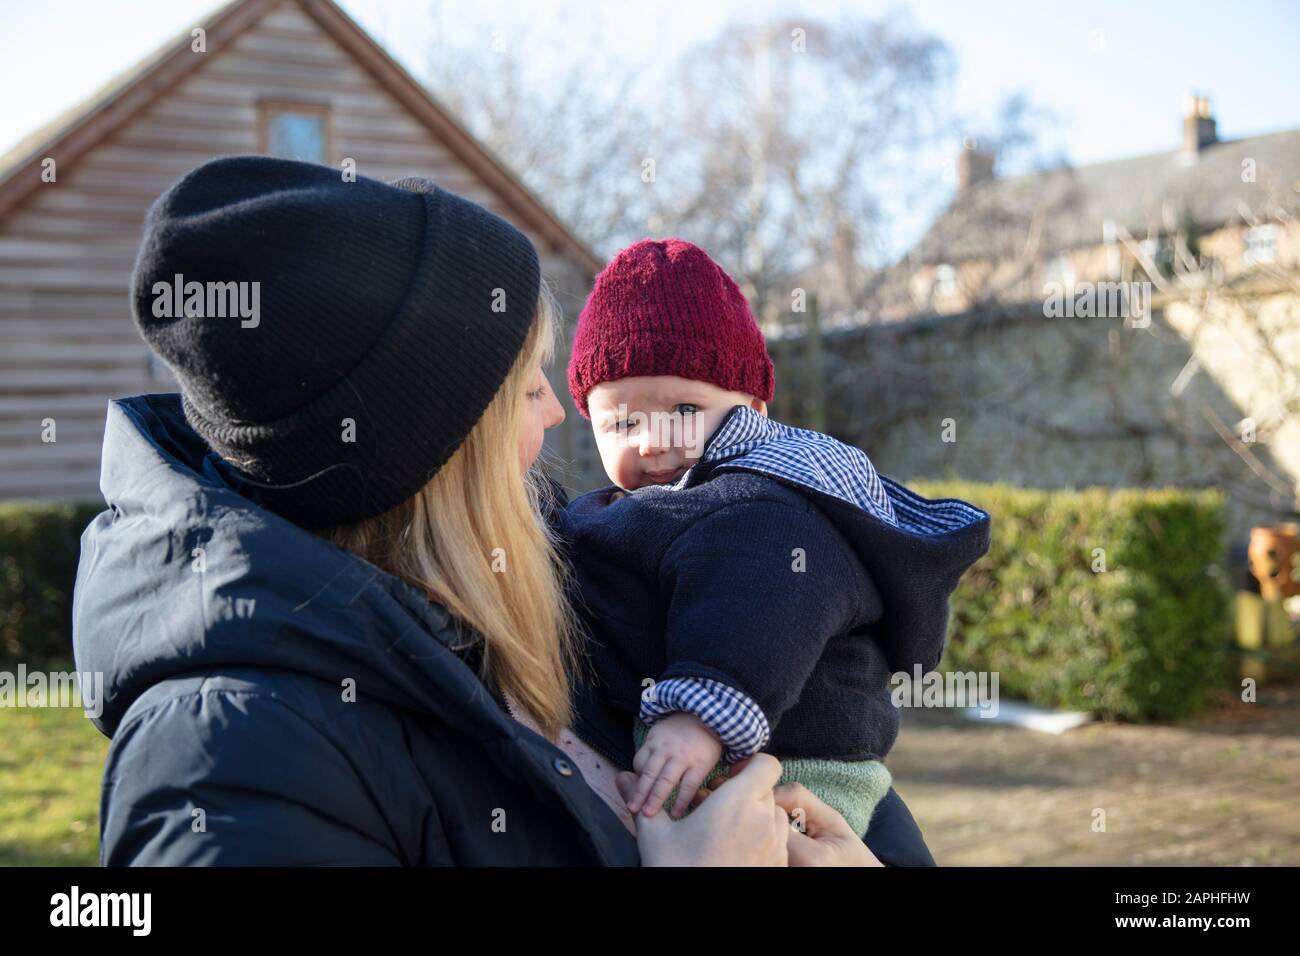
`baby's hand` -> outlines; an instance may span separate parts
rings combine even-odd
[[[669,815],[676,819],[686,810],[705,778],[718,762],[723,752],[723,745],[709,728],[694,715],[683,712],[675,712],[659,720],[650,727],[647,738],[634,757],[633,769],[638,775],[634,793],[628,804],[629,812],[636,814],[645,805],[644,816],[652,818],[676,786],[679,793]]]

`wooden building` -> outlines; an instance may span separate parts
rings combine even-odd
[[[215,156],[261,152],[338,165],[351,158],[358,174],[381,180],[420,174],[495,211],[526,232],[541,252],[544,272],[571,322],[601,265],[590,249],[398,64],[330,0],[236,0],[164,47],[86,102],[0,157],[0,499],[97,500],[100,455],[107,400],[120,395],[177,390],[173,376],[146,348],[130,315],[128,288],[146,211],[153,200],[187,171]],[[591,458],[587,427],[568,402],[561,368],[551,376],[570,413],[566,425],[547,438],[561,458]]]

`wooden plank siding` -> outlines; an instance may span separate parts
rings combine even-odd
[[[486,206],[524,229],[542,254],[544,272],[572,322],[590,287],[591,266],[526,226],[509,202],[420,120],[295,0],[280,0],[261,18],[213,52],[178,84],[68,164],[59,163],[57,183],[39,185],[0,218],[0,499],[98,500],[99,460],[107,401],[112,397],[178,388],[167,368],[151,357],[130,318],[129,281],[148,205],[188,170],[215,156],[257,152],[260,100],[289,100],[329,107],[333,165],[354,158],[358,174],[380,179],[419,174]],[[547,442],[564,458],[590,454],[590,445],[575,434],[585,427],[564,395],[569,423]],[[57,442],[41,442],[43,419],[56,421]],[[558,368],[551,379],[563,396],[563,369]]]

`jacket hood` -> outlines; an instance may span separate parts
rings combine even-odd
[[[910,671],[918,663],[927,671],[937,666],[946,639],[948,599],[965,570],[989,549],[990,518],[986,512],[960,499],[927,499],[877,472],[864,452],[822,433],[789,426],[773,420],[747,406],[737,405],[728,412],[705,446],[700,459],[673,487],[685,488],[725,471],[755,472],[801,490],[816,503],[848,541],[879,590],[884,608],[877,633],[893,669]]]
[[[95,725],[111,738],[131,704],[149,688],[172,677],[249,666],[297,671],[344,689],[353,680],[357,696],[432,716],[478,739],[514,735],[509,722],[474,673],[451,648],[465,640],[446,611],[410,585],[234,492],[224,477],[223,463],[186,422],[178,394],[147,394],[109,402],[99,486],[109,506],[84,529],[73,601],[73,648],[78,669],[104,675],[104,703]]]

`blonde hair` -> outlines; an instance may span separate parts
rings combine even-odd
[[[521,479],[518,446],[525,392],[531,389],[535,369],[553,358],[559,310],[549,289],[543,283],[536,314],[522,350],[494,398],[458,450],[424,487],[404,502],[377,517],[322,532],[325,537],[422,590],[458,620],[466,643],[482,642],[481,677],[513,695],[552,740],[571,721],[570,686],[579,662],[577,633],[566,593],[568,572],[540,508],[550,488],[534,465]]]

